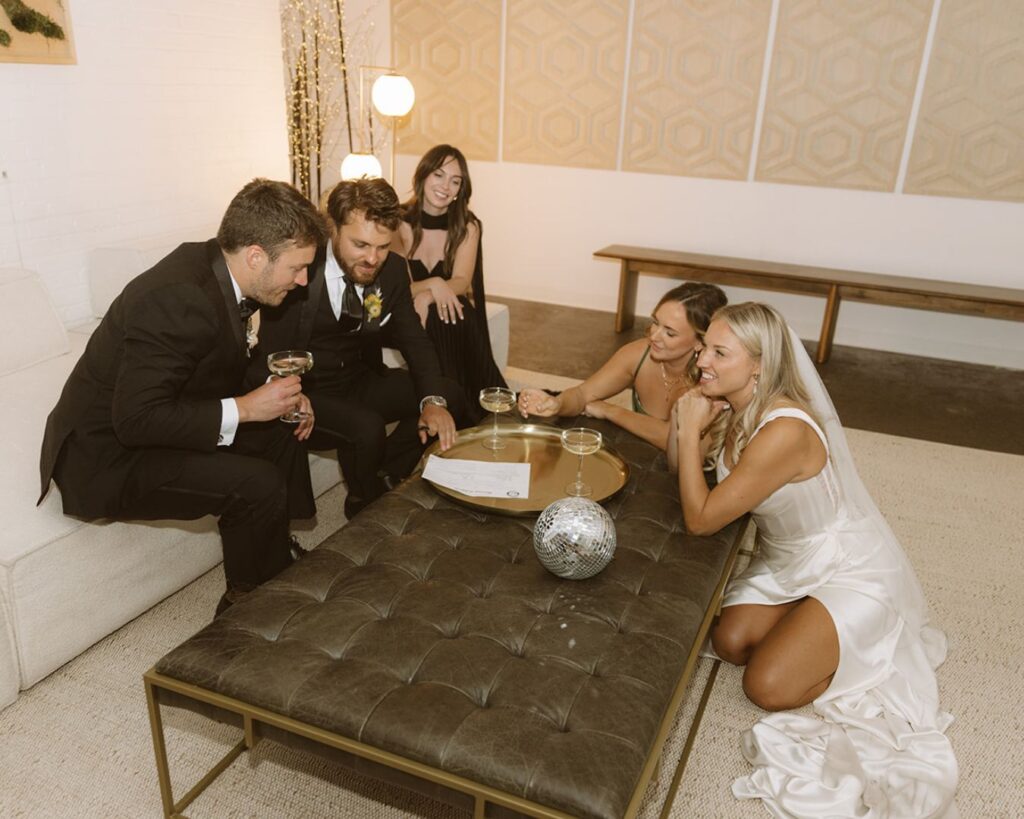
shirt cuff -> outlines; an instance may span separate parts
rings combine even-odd
[[[222,409],[222,416],[217,446],[232,446],[239,422],[239,412],[234,398],[221,399]]]

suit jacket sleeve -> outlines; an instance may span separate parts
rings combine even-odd
[[[428,395],[446,395],[447,382],[443,378],[439,361],[433,343],[422,326],[413,306],[409,280],[404,258],[392,252],[381,272],[382,287],[389,302],[384,312],[390,313],[390,321],[381,329],[384,345],[398,349],[405,359],[420,397]]]
[[[112,406],[112,417],[115,434],[123,445],[133,447],[149,446],[207,450],[216,450],[221,418],[220,397],[202,397],[186,394],[186,387],[200,367],[211,368],[218,366],[214,358],[215,349],[223,340],[220,321],[213,306],[198,287],[186,284],[172,284],[143,293],[126,311],[123,355],[114,390]]]

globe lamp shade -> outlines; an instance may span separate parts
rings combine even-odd
[[[377,178],[382,177],[382,166],[376,157],[372,154],[355,152],[347,155],[344,159],[341,166],[341,178],[346,181],[364,177]]]
[[[409,113],[413,106],[415,99],[415,93],[412,83],[407,77],[397,74],[385,74],[377,78],[373,84],[371,91],[371,97],[373,105],[382,116],[401,117]]]

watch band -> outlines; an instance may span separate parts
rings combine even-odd
[[[430,404],[445,408],[448,406],[446,399],[442,396],[438,395],[427,395],[420,402],[419,408],[421,415],[425,405]]]

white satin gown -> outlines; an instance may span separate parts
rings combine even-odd
[[[839,666],[828,689],[812,703],[820,719],[784,712],[770,714],[743,735],[742,750],[756,770],[734,782],[733,791],[738,798],[760,798],[776,817],[854,817],[872,819],[887,817],[957,817],[954,798],[958,776],[957,763],[945,731],[953,718],[940,710],[934,670],[945,658],[946,644],[943,632],[926,625],[927,612],[922,599],[907,601],[901,590],[917,580],[902,575],[913,572],[898,546],[894,552],[871,520],[853,520],[845,510],[830,461],[816,477],[783,486],[751,512],[758,529],[760,551],[745,571],[729,584],[723,605],[784,603],[812,596],[826,607],[837,629],[840,647]],[[776,417],[793,417],[810,424],[828,448],[826,437],[806,412],[786,407],[768,413],[754,434]],[[717,467],[719,482],[730,473],[720,455]]]

